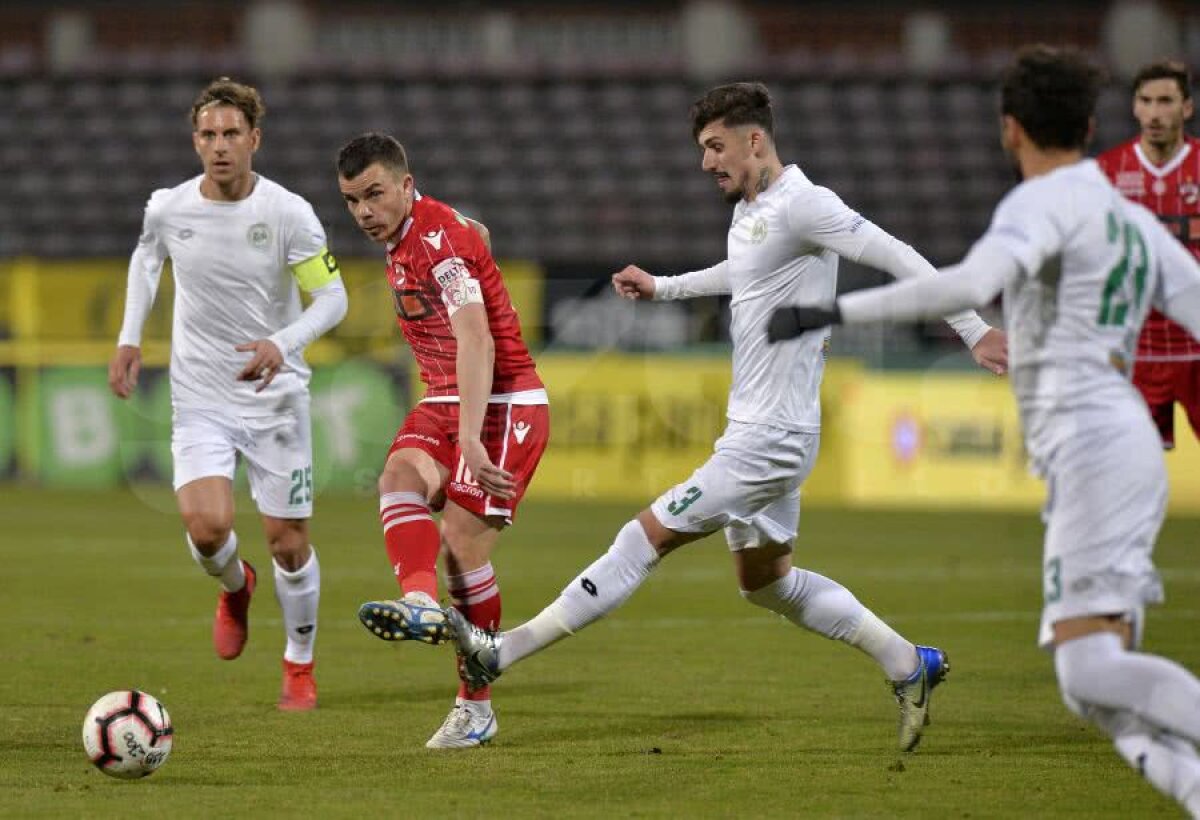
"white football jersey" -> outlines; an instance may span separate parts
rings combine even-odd
[[[835,298],[839,254],[858,259],[868,232],[860,229],[868,222],[828,189],[813,184],[796,166],[790,164],[771,186],[752,201],[741,200],[735,207],[729,232],[727,262],[731,293],[732,381],[727,416],[735,421],[770,425],[794,431],[818,432],[820,428],[820,389],[828,335],[813,333],[786,344],[767,344],[766,323],[776,308],[798,304],[830,305]]]
[[[1085,160],[1026,181],[1009,193],[996,209],[991,226],[980,242],[997,242],[1018,260],[1022,272],[1004,286],[1004,306],[1011,376],[1035,465],[1051,452],[1059,432],[1066,434],[1071,423],[1064,418],[1074,411],[1099,410],[1145,413],[1141,398],[1130,383],[1139,330],[1152,302],[1160,305],[1169,300],[1173,266],[1161,264],[1183,251],[1147,209],[1122,197],[1092,160]]]
[[[273,415],[286,400],[306,392],[310,371],[300,350],[286,355],[283,368],[267,388],[256,394],[257,382],[237,382],[237,376],[253,354],[235,351],[236,345],[269,337],[298,318],[302,312],[297,282],[290,268],[325,253],[325,232],[308,201],[258,174],[250,196],[235,202],[213,201],[200,195],[200,175],[173,188],[155,191],[146,206],[143,231],[130,265],[153,276],[155,283],[167,256],[172,260],[175,291],[170,370],[173,404],[177,407],[232,410],[243,415]],[[138,344],[140,327],[123,329],[121,344]]]

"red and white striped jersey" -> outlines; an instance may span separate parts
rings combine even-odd
[[[1200,260],[1200,139],[1188,137],[1176,155],[1162,166],[1153,164],[1141,148],[1140,138],[1136,137],[1101,154],[1096,158],[1101,168],[1123,195],[1143,205],[1155,213],[1173,234]],[[1153,309],[1147,318],[1140,335],[1137,356],[1139,360],[1158,361],[1200,359],[1200,342],[1193,338],[1181,327]]]

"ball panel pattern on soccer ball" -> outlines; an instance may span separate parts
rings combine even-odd
[[[149,694],[136,690],[121,690],[106,694],[93,704],[84,719],[82,735],[86,753],[95,766],[107,775],[122,779],[134,779],[150,775],[164,763],[169,755],[173,744],[173,726],[165,707]]]

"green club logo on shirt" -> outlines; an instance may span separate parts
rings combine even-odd
[[[270,230],[266,224],[261,222],[253,225],[247,231],[247,240],[253,247],[261,249],[266,247],[270,240]]]
[[[753,223],[750,236],[750,242],[757,244],[762,242],[767,238],[768,228],[767,223],[765,219],[760,217]]]

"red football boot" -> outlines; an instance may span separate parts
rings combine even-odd
[[[231,660],[237,658],[242,652],[248,638],[248,609],[256,584],[256,575],[252,566],[244,560],[242,562],[245,575],[245,584],[242,589],[232,593],[221,590],[213,626],[213,641],[216,652],[221,659]]]
[[[284,671],[282,685],[282,692],[277,708],[283,711],[304,711],[316,708],[317,704],[317,693],[315,681],[313,676],[314,662],[304,664],[288,662],[285,658],[282,663]]]

